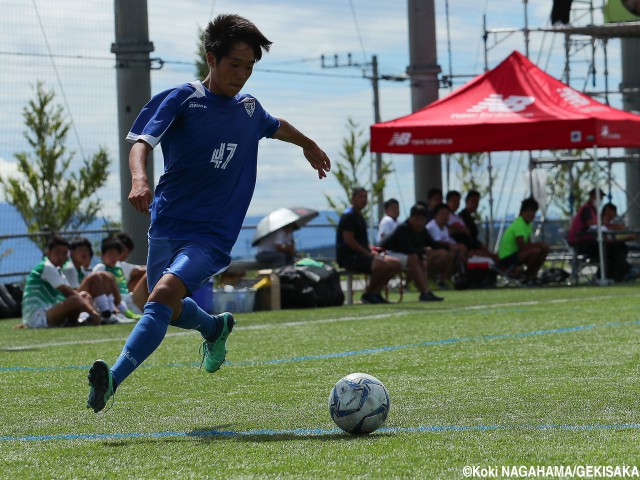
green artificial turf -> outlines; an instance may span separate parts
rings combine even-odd
[[[339,308],[238,314],[239,325],[229,339],[228,365],[212,376],[199,368],[199,334],[171,328],[161,347],[119,387],[112,410],[96,415],[86,408],[86,370],[97,357],[114,363],[132,326],[124,325],[68,329],[16,330],[17,319],[0,322],[0,478],[355,478],[464,478],[463,467],[530,466],[637,465],[640,422],[638,411],[640,291],[635,285],[617,287],[551,288],[443,292],[444,303],[417,303],[415,293],[408,293],[401,304],[344,306]],[[332,386],[343,376],[356,371],[372,374],[384,382],[391,396],[391,410],[384,428],[368,436],[351,436],[338,430],[328,415],[327,400]]]

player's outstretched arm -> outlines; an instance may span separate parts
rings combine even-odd
[[[325,178],[330,170],[331,164],[330,160],[324,151],[311,139],[303,134],[285,120],[279,119],[280,125],[273,138],[294,144],[302,148],[304,156],[318,173],[320,179]]]
[[[148,156],[152,149],[150,145],[143,141],[138,141],[132,146],[129,157],[129,164],[132,180],[132,187],[128,199],[136,210],[143,213],[149,213],[149,208],[152,198],[151,191],[148,182],[146,171]]]

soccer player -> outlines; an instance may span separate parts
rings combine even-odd
[[[42,328],[72,325],[78,325],[78,315],[84,312],[90,315],[85,325],[100,325],[100,316],[93,304],[91,296],[84,292],[76,292],[70,285],[61,268],[68,258],[69,242],[63,238],[54,235],[48,240],[46,254],[43,258],[33,269],[27,277],[22,303],[23,324],[27,327],[34,328]]]
[[[251,21],[237,15],[224,14],[209,23],[203,36],[210,74],[203,80],[181,85],[158,94],[143,108],[127,137],[133,144],[129,159],[132,181],[129,201],[138,212],[151,213],[147,270],[150,295],[140,319],[127,340],[121,354],[111,369],[103,360],[95,360],[88,373],[90,389],[86,406],[97,412],[102,410],[117,388],[162,342],[170,323],[175,327],[198,330],[204,338],[202,350],[204,368],[211,373],[216,372],[225,360],[227,338],[235,324],[233,315],[227,312],[211,317],[186,295],[225,269],[230,265],[230,252],[237,238],[253,194],[256,179],[258,142],[262,137],[273,138],[297,145],[322,180],[330,169],[330,159],[317,144],[284,120],[269,115],[253,96],[239,93],[251,75],[255,64],[270,47],[271,43]],[[155,190],[153,201],[146,173],[147,156],[159,142],[163,149],[164,171]]]

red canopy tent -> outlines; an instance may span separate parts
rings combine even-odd
[[[640,116],[601,104],[545,73],[519,52],[515,51],[495,68],[477,77],[449,95],[410,115],[370,126],[372,152],[423,154],[525,150],[580,149],[596,146],[640,148]]]
[[[456,91],[410,115],[393,120],[375,124],[370,127],[370,149],[374,152],[424,154],[526,150],[581,149],[594,147],[595,156],[597,147],[617,147],[640,148],[640,115],[616,109],[600,103],[545,73],[519,52],[515,51],[495,68],[475,78]],[[598,216],[598,238],[600,245],[601,281],[605,283],[604,275],[601,224]]]

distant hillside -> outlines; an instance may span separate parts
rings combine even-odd
[[[338,217],[331,211],[323,211],[309,225],[294,233],[298,251],[320,258],[334,257],[335,229],[329,222],[330,218],[337,222]],[[27,272],[41,259],[42,254],[34,243],[26,238],[0,240],[0,274],[16,272]],[[247,216],[237,242],[232,251],[233,260],[244,259],[252,259],[255,254],[255,249],[251,247],[255,227],[264,216]],[[14,207],[6,203],[0,203],[0,236],[15,235],[27,233],[27,229],[20,215]],[[100,235],[87,235],[94,245],[94,249],[99,252]],[[98,229],[103,228],[103,220],[98,220],[88,229]],[[4,282],[17,280],[19,278],[12,278],[0,277],[0,281]],[[8,252],[5,256],[1,256],[4,252]]]

